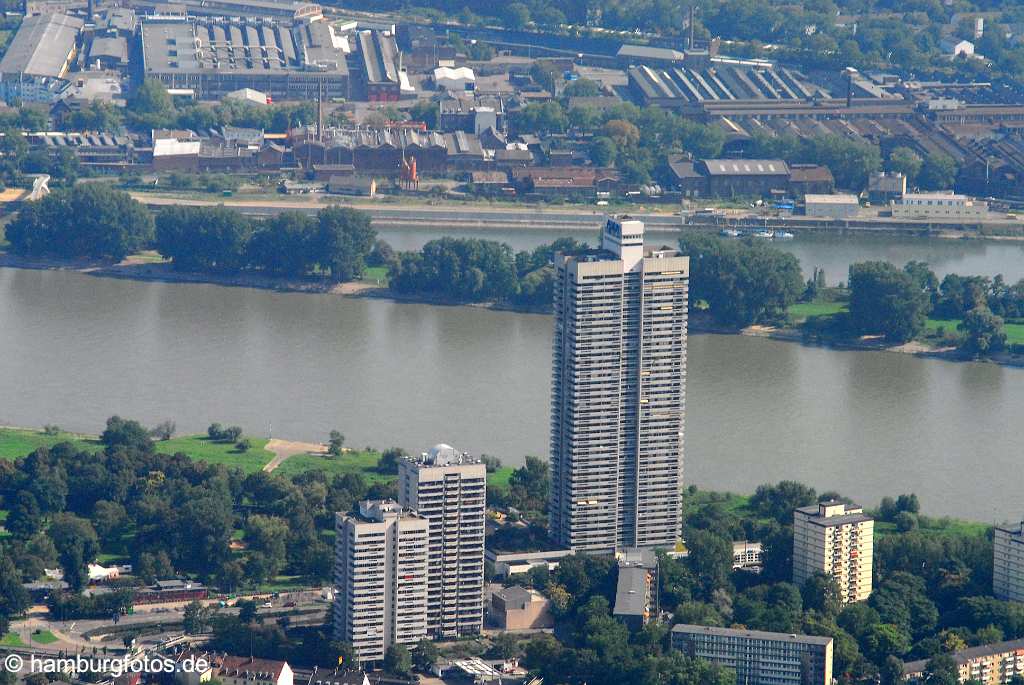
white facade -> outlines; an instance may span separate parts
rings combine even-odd
[[[467,67],[460,67],[456,68],[448,67],[436,67],[433,73],[433,76],[436,87],[440,90],[453,90],[460,91],[469,89],[475,82],[475,75],[473,70]]]
[[[739,542],[733,542],[733,569],[752,568],[760,567],[763,562],[763,547],[761,542],[755,542],[741,541]]]
[[[352,644],[360,663],[382,660],[388,647],[399,643],[411,648],[426,636],[427,600],[427,561],[429,523],[425,518],[402,508],[395,501],[361,501],[358,514],[336,516],[335,584],[338,590],[334,606],[334,638]]]
[[[860,205],[857,196],[852,194],[807,194],[804,199],[805,203],[805,215],[810,216],[833,218],[853,218],[859,213]]]
[[[953,220],[960,219],[983,219],[988,217],[989,212],[987,203],[962,195],[946,192],[944,193],[909,193],[892,201],[891,208],[893,218],[928,218]]]
[[[994,532],[993,593],[999,599],[1024,602],[1024,521],[1011,527],[995,527]]]
[[[793,582],[800,587],[815,573],[826,573],[836,578],[843,603],[857,602],[868,598],[872,590],[873,536],[873,519],[865,515],[860,507],[839,502],[825,502],[817,505],[795,509],[794,517]]]
[[[403,507],[414,511],[430,522],[427,603],[427,630],[432,635],[440,637],[455,637],[480,634],[483,623],[484,539],[486,497],[486,468],[483,463],[444,444],[439,444],[419,457],[406,459],[399,463],[399,501]]]

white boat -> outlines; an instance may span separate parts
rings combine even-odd
[[[737,238],[741,235],[740,231],[735,229],[725,228],[720,231],[720,235],[724,237]]]
[[[749,235],[755,238],[770,239],[774,237],[772,230],[762,229],[750,231]]]
[[[783,230],[775,230],[772,238],[779,240],[779,239],[784,240],[792,239],[795,237],[793,233]]]

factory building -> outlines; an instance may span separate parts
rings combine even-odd
[[[231,92],[249,88],[266,93],[276,100],[316,100],[322,92],[325,98],[349,96],[349,75],[346,61],[347,41],[336,34],[330,24],[322,20],[283,22],[265,18],[175,18],[147,18],[140,29],[145,76],[161,80],[168,88],[191,89],[198,99],[219,99]]]
[[[5,100],[18,99],[27,102],[54,102],[67,85],[67,73],[77,53],[80,33],[85,23],[80,19],[60,14],[41,14],[24,18],[0,63],[0,92]]]

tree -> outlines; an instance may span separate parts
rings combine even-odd
[[[160,423],[151,430],[151,434],[158,439],[162,441],[166,441],[171,439],[176,431],[176,422],[169,420],[167,420]]]
[[[366,266],[366,259],[374,247],[376,239],[376,231],[372,228],[369,214],[349,208],[332,207],[323,209],[318,213],[316,230],[310,240],[309,248],[321,270],[329,274],[333,281],[350,281],[361,277]]]
[[[488,653],[491,658],[506,660],[511,659],[519,654],[519,641],[512,633],[499,633],[492,638],[492,646]]]
[[[250,600],[238,600],[235,605],[238,610],[238,619],[241,623],[246,625],[255,623],[258,610],[257,602]]]
[[[246,540],[250,550],[263,555],[263,562],[261,569],[263,577],[258,580],[268,580],[276,575],[286,562],[286,544],[289,534],[289,527],[287,521],[280,517],[255,514],[249,517],[246,528]]]
[[[205,631],[209,624],[210,612],[208,608],[203,606],[197,599],[185,606],[183,617],[183,629],[186,634],[195,635],[199,634]]]
[[[383,665],[383,669],[388,673],[402,677],[409,677],[412,672],[412,658],[408,648],[400,644],[392,644],[387,650],[384,656]]]
[[[116,415],[107,419],[106,428],[99,438],[109,451],[120,447],[136,449],[143,452],[148,452],[152,450],[153,446],[149,431],[142,426],[138,421],[123,419]]]
[[[412,656],[413,662],[417,670],[424,673],[430,673],[434,665],[440,657],[440,651],[433,641],[424,637],[419,642],[413,651]]]
[[[925,157],[918,180],[921,188],[925,190],[946,190],[952,188],[958,171],[955,159],[943,153],[930,153]]]
[[[785,319],[787,308],[796,302],[804,288],[799,262],[793,255],[760,243],[728,241],[701,235],[689,235],[679,241],[681,252],[690,256],[691,276],[690,298],[694,302],[703,301],[707,303],[712,316],[718,323],[740,327]]]
[[[87,257],[119,261],[131,253],[148,246],[153,238],[153,218],[145,208],[127,194],[104,183],[89,183],[56,190],[41,200],[26,204],[7,228],[6,236],[14,252],[29,255],[53,255],[66,258]]]
[[[842,597],[837,580],[833,575],[822,573],[813,573],[805,582],[801,589],[805,609],[813,609],[829,617],[836,617],[842,609]]]
[[[28,539],[39,531],[43,522],[42,512],[35,496],[30,491],[21,491],[16,494],[14,503],[4,524],[6,530],[13,536],[20,539]]]
[[[0,626],[6,634],[10,617],[20,614],[26,610],[30,604],[30,595],[23,585],[17,568],[8,554],[0,554]]]
[[[617,156],[618,149],[616,143],[612,138],[605,136],[600,136],[595,138],[591,145],[589,154],[591,160],[595,166],[606,167],[614,166]]]
[[[156,217],[156,248],[161,255],[171,260],[173,268],[184,271],[236,272],[245,266],[247,244],[252,234],[252,222],[239,212],[222,206],[213,207],[179,206],[164,207]]]
[[[881,334],[893,342],[905,342],[916,336],[924,327],[928,305],[927,298],[908,274],[885,262],[862,262],[850,265],[849,282],[850,291],[849,314],[854,330],[862,334]]]
[[[530,12],[527,6],[519,2],[514,2],[505,6],[503,14],[510,29],[519,30],[525,28],[530,24]]]
[[[925,666],[923,676],[923,683],[926,685],[959,685],[959,669],[955,660],[949,654],[941,654],[935,656],[928,660]]]
[[[890,655],[886,657],[885,661],[880,669],[880,679],[881,685],[901,685],[904,680],[904,670],[903,661],[894,655]]]
[[[921,170],[923,163],[921,157],[911,149],[903,145],[892,150],[887,166],[888,170],[904,174],[907,180],[908,186],[912,186]]]
[[[690,563],[693,573],[702,589],[704,597],[710,598],[715,590],[728,587],[732,568],[733,555],[731,541],[708,531],[697,531],[687,537],[687,544],[690,550]]]
[[[160,128],[168,126],[174,113],[174,106],[166,87],[158,79],[146,78],[136,91],[128,110],[134,125],[145,128]]]
[[[397,447],[393,447],[386,450],[382,453],[377,465],[376,469],[378,473],[387,474],[397,474],[399,461],[407,454],[404,449]]]
[[[342,453],[345,437],[339,430],[331,430],[329,435],[328,452],[331,456],[340,456]]]
[[[963,332],[964,336],[960,346],[963,351],[975,355],[985,355],[1000,351],[1005,348],[1007,339],[1002,318],[994,314],[986,306],[978,306],[968,312],[956,329]]]

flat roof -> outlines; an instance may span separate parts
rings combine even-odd
[[[648,568],[641,566],[620,566],[618,576],[613,614],[637,616],[644,614],[647,608],[648,586]]]
[[[0,62],[0,73],[58,78],[62,76],[69,56],[75,47],[77,35],[85,23],[80,19],[60,14],[26,16]]]
[[[805,203],[826,204],[859,204],[858,196],[851,194],[804,194]]]
[[[318,21],[293,25],[265,20],[209,17],[197,18],[189,17],[170,20],[145,20],[141,30],[144,63],[146,73],[168,73],[275,74],[296,73],[313,75],[320,73],[332,75],[348,74],[344,49],[335,46],[331,29],[325,22]]]
[[[740,629],[736,629],[686,624],[678,624],[672,627],[672,633],[689,634],[703,634],[721,637],[739,637],[760,640],[786,642],[826,646],[834,640],[830,637]]]
[[[1024,650],[1024,638],[1015,640],[983,645],[962,650],[949,654],[959,665],[971,660],[981,657],[997,655],[1010,651]],[[904,662],[904,673],[910,673],[922,672],[926,666],[927,660]]]

